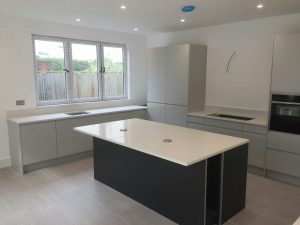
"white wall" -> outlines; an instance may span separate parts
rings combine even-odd
[[[148,47],[152,47],[165,46],[170,44],[187,43],[204,44],[208,46],[207,83],[206,104],[211,105],[232,107],[268,111],[273,49],[273,42],[274,34],[281,33],[297,32],[300,31],[300,14],[293,14],[295,15],[282,16],[241,22],[177,32],[171,33],[160,34],[148,37]],[[235,50],[237,55],[233,58],[229,74],[225,73],[226,68],[229,58]]]
[[[0,16],[0,108],[0,168],[10,163],[9,149],[6,118],[6,111],[11,110],[36,108],[35,87],[34,78],[32,40],[31,34],[35,34],[65,37],[79,39],[99,41],[128,44],[130,67],[130,93],[133,104],[146,104],[147,70],[147,45],[145,36],[135,35],[113,32],[90,29],[79,27],[38,21],[5,16]],[[14,102],[18,99],[23,99],[27,102],[25,107],[16,107]],[[92,104],[93,107],[98,107],[109,106],[109,104],[103,104]],[[52,111],[61,110],[59,106],[54,109],[50,107]],[[127,104],[129,103],[125,101],[113,105]],[[83,105],[79,105],[75,107],[88,107]],[[42,111],[47,111],[44,107]]]

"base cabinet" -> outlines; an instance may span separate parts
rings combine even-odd
[[[108,120],[107,116],[102,116],[98,117],[76,118],[72,119],[57,121],[56,124],[57,146],[58,157],[61,157],[79,153],[89,151],[93,149],[92,142],[92,138],[88,136],[73,130],[75,126],[76,127],[93,124],[98,123],[107,122]]]
[[[244,132],[243,135],[244,138],[249,139],[249,144],[248,163],[249,165],[261,168],[264,168],[265,166],[265,162],[266,142],[266,135],[262,135],[248,132]]]
[[[285,174],[299,178],[300,178],[300,155],[295,154],[276,150],[268,149],[267,153],[266,166],[267,169],[270,170],[281,173],[281,174]]]
[[[21,146],[22,150],[23,164],[27,165],[56,158],[57,158],[56,139],[56,135],[55,122],[44,122],[46,123],[41,123],[26,125],[21,125],[20,128]]]
[[[72,130],[76,127],[112,121],[134,118],[146,119],[146,109],[141,110],[121,111],[93,116],[75,117],[47,122],[37,122],[22,124],[18,124],[12,121],[8,121],[8,128],[12,165],[15,170],[20,173],[24,173],[52,165],[58,163],[83,157],[90,155],[93,148],[93,142],[91,137]]]
[[[166,105],[166,123],[168,124],[180,126],[185,127],[187,126],[187,107],[183,106],[171,105]]]
[[[267,144],[267,127],[265,126],[254,125],[250,124],[246,124],[235,122],[220,120],[208,118],[191,116],[188,116],[188,127],[194,129],[202,130],[210,132],[249,139],[248,164],[248,165],[256,167],[260,169],[262,174],[262,169],[265,168],[265,159]]]

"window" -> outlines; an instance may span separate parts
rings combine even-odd
[[[122,99],[127,97],[127,74],[126,51],[126,46],[117,44],[110,44],[97,42],[76,40],[63,38],[57,38],[33,35],[35,65],[36,87],[38,105],[63,104],[118,99]]]

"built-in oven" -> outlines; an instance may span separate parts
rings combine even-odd
[[[270,130],[275,131],[283,132],[287,133],[300,134],[300,95],[291,95],[273,94],[272,97],[271,107],[270,126]]]

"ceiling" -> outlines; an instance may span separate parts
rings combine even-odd
[[[56,22],[67,24],[73,24],[87,27],[104,29],[125,32],[133,32],[143,34],[151,34],[161,32],[169,32],[214,25],[272,16],[296,13],[300,13],[300,0],[47,0],[27,0],[23,1],[17,0],[0,0],[0,14],[16,16]],[[192,13],[181,13],[180,8],[187,3],[196,6],[196,10]],[[256,7],[258,3],[263,3],[265,8],[257,9]],[[123,4],[127,5],[127,9],[123,10],[119,7]],[[133,27],[138,27],[139,31],[133,31]],[[180,22],[181,17],[185,19],[185,23]],[[81,22],[75,22],[76,18],[80,18]]]

